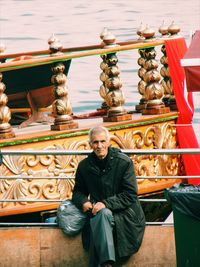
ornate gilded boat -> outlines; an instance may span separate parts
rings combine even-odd
[[[170,149],[179,147],[175,126],[178,115],[176,108],[176,101],[171,82],[165,45],[165,39],[173,41],[177,36],[179,30],[166,33],[160,29],[162,35],[160,39],[155,39],[153,30],[145,29],[139,39],[131,42],[116,43],[115,38],[110,32],[102,33],[102,43],[99,45],[66,49],[62,49],[56,38],[49,40],[50,50],[26,53],[22,54],[0,55],[1,62],[0,67],[1,78],[0,83],[0,144],[3,154],[1,167],[0,194],[1,203],[0,210],[0,216],[5,216],[23,213],[38,212],[55,209],[59,203],[55,201],[70,198],[74,183],[73,179],[78,162],[82,159],[83,155],[23,155],[9,154],[9,151],[41,150],[45,151],[74,150],[90,150],[87,138],[88,130],[95,125],[102,125],[108,128],[110,132],[112,145],[124,149]],[[81,116],[73,113],[67,86],[67,76],[71,61],[87,56],[101,56],[102,62],[100,66],[101,70],[100,79],[102,83],[100,94],[103,99],[101,107],[92,113]],[[130,155],[134,163],[137,176],[155,176],[155,179],[138,179],[139,195],[150,195],[161,192],[167,187],[171,186],[178,181],[176,176],[184,174],[184,167],[180,155]],[[132,111],[127,111],[124,107],[125,100],[123,95],[117,53],[135,49],[139,50],[138,90],[141,96],[141,100]],[[21,112],[30,111],[32,117],[22,123],[21,129],[12,126],[10,122],[11,114]],[[30,122],[50,121],[48,125],[40,123],[33,126]],[[169,176],[175,179],[156,179],[156,176]],[[44,107],[49,107],[50,117],[42,111]],[[160,62],[156,59],[158,51],[163,53]],[[51,200],[51,202],[39,202],[34,200]],[[17,58],[21,60],[13,60]]]

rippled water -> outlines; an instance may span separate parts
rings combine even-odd
[[[137,38],[136,31],[141,22],[150,26],[157,30],[164,20],[166,25],[170,25],[173,20],[181,27],[181,33],[189,44],[192,32],[200,28],[200,0],[165,0],[143,0],[141,1],[131,0],[59,0],[55,1],[51,0],[47,1],[41,0],[0,0],[0,34],[1,42],[4,42],[7,48],[6,52],[19,52],[23,51],[48,49],[47,40],[53,32],[61,41],[64,46],[76,46],[100,43],[99,35],[104,27],[108,27],[115,35],[118,41],[127,41]],[[101,71],[99,67],[101,59],[97,57],[74,59],[68,76],[69,82],[69,92],[74,112],[94,110],[101,105],[102,101],[98,93],[99,87],[101,84],[99,77]],[[137,91],[137,84],[139,79],[137,75],[138,66],[137,61],[138,55],[137,51],[131,51],[118,54],[124,93],[127,100],[126,103],[127,108],[133,108],[138,103],[140,96]],[[195,107],[194,122],[197,133],[200,134],[200,93],[194,93]]]

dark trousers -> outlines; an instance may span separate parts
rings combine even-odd
[[[115,262],[115,250],[113,237],[113,233],[114,219],[112,213],[109,209],[105,208],[101,210],[96,214],[97,215],[90,219],[90,247],[89,252],[90,256],[89,263],[89,267],[98,267],[103,263],[108,261],[112,261]]]

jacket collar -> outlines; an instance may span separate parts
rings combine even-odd
[[[117,148],[111,147],[111,145],[108,149],[108,159],[106,167],[109,168],[113,167],[112,166],[112,161],[116,156],[117,154],[120,150]],[[94,152],[93,152],[88,155],[88,159],[91,163],[91,166],[95,166],[95,158],[96,156]],[[98,169],[96,168],[92,168],[96,170]]]
[[[111,147],[111,145],[108,149],[108,155],[109,159],[110,159],[116,155],[120,150],[117,148]],[[94,159],[95,155],[95,153],[93,152],[89,154],[88,157],[90,160]]]

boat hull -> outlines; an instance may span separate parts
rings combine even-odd
[[[79,128],[62,131],[50,131],[49,125],[39,125],[34,127],[34,133],[32,126],[17,131],[16,137],[6,140],[0,140],[0,147],[7,150],[30,150],[30,146],[32,150],[84,150],[90,149],[88,141],[88,132],[91,127],[95,125],[101,125],[107,127],[110,132],[112,146],[122,149],[142,149],[165,148],[176,148],[178,144],[176,136],[175,122],[178,114],[174,112],[166,115],[146,116],[145,117],[138,114],[134,114],[131,120],[113,123],[103,122],[101,118],[78,120]],[[55,209],[59,204],[58,200],[63,200],[71,197],[74,184],[74,177],[78,163],[85,156],[71,155],[66,156],[58,155],[7,155],[3,157],[3,163],[1,166],[1,174],[6,177],[16,175],[16,179],[9,179],[1,180],[1,184],[3,189],[0,193],[0,199],[33,199],[33,202],[2,202],[0,208],[0,216],[5,216],[9,215]],[[142,156],[131,155],[135,168],[136,176],[143,176],[168,175],[175,176],[181,174],[182,167],[179,155],[160,155],[154,156],[150,155]],[[138,179],[138,187],[140,195],[152,194],[163,190],[167,187],[171,186],[176,182],[181,180],[173,179]],[[52,202],[34,202],[34,200],[49,200]],[[47,177],[44,179],[32,179],[35,177]],[[55,177],[55,179],[48,179],[48,177]],[[31,179],[22,179],[25,176]]]

